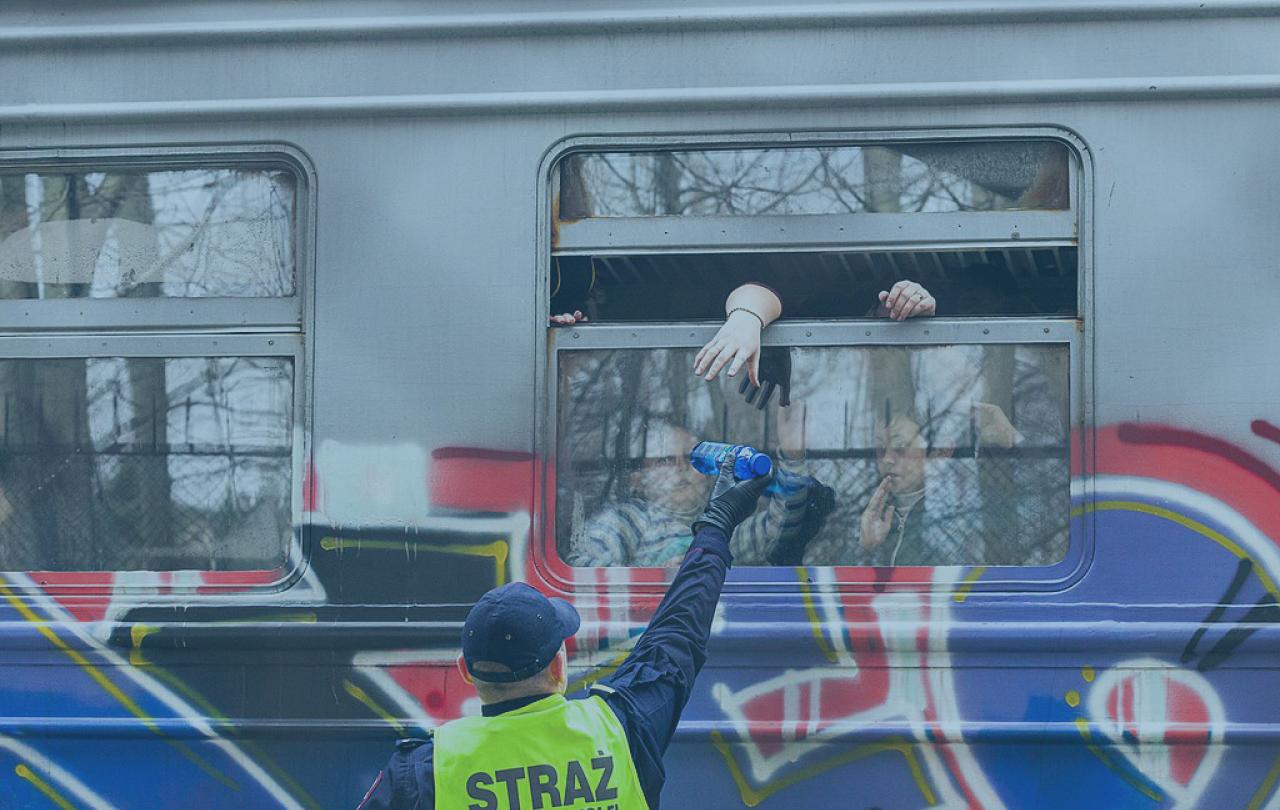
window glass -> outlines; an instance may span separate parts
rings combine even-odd
[[[564,220],[600,217],[845,214],[854,213],[1067,210],[1070,206],[1068,149],[1058,142],[1029,141],[926,143],[757,149],[716,149],[693,151],[582,153],[565,156],[559,171],[559,217]]]
[[[791,380],[789,407],[756,408],[739,395],[739,379],[704,382],[691,374],[695,348],[576,350],[558,354],[557,540],[562,558],[576,566],[667,566],[676,564],[690,541],[689,524],[705,503],[711,480],[691,468],[688,453],[699,439],[748,444],[772,454],[778,473],[774,489],[732,539],[738,565],[1048,565],[1062,560],[1066,554],[1069,499],[1069,348],[1068,344],[770,347],[761,361],[767,375]]]
[[[10,172],[0,174],[0,299],[155,297],[193,298],[216,297],[283,297],[295,294],[294,232],[297,201],[295,177],[287,171],[263,169],[200,168],[179,170],[134,171]]]
[[[272,569],[284,565],[292,521],[294,363],[290,357],[107,357],[83,359],[0,359],[3,420],[0,438],[0,570],[89,570]]]

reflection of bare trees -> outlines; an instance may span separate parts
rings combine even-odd
[[[0,400],[3,404],[0,474],[0,569],[132,569],[266,567],[279,563],[290,528],[292,364],[282,358],[130,358],[0,360]],[[0,298],[43,298],[286,295],[293,293],[293,180],[284,172],[195,170],[187,171],[0,175]]]
[[[1065,554],[1068,504],[1066,347],[1029,346],[811,347],[793,349],[793,408],[802,407],[805,461],[783,465],[789,473],[814,477],[836,490],[836,509],[810,546],[806,560],[813,564],[884,564],[889,547],[867,552],[857,542],[859,519],[883,477],[878,462],[889,422],[904,416],[918,427],[926,493],[911,523],[916,545],[945,556],[940,565],[962,560],[987,564],[1036,565],[1056,562]],[[664,422],[684,428],[693,438],[751,444],[773,453],[780,442],[775,408],[764,415],[742,402],[735,379],[706,383],[691,376],[692,349],[615,350],[563,352],[560,365],[557,472],[557,527],[564,547],[585,519],[612,501],[633,497],[630,473],[649,458],[645,436]],[[976,402],[999,408],[1020,434],[1017,445],[982,443],[973,415]]]
[[[6,297],[51,297],[58,287],[60,297],[111,297],[146,294],[162,297],[272,297],[293,295],[295,280],[293,248],[295,189],[292,176],[283,171],[202,169],[179,171],[4,175],[0,179],[13,211],[29,208],[41,212],[31,219],[0,219],[0,279],[22,285],[4,290]]]
[[[7,520],[0,521],[0,569],[132,569],[268,567],[280,562],[290,525],[292,363],[283,358],[161,358],[140,368],[133,359],[0,360],[0,385],[4,386],[3,464],[0,468],[0,484],[13,508]],[[156,379],[145,377],[158,366],[170,389],[155,396]]]
[[[1067,151],[1061,146],[1040,142],[1003,142],[999,143],[916,144],[869,147],[844,146],[674,152],[573,154],[565,158],[561,170],[560,216],[566,221],[591,216],[739,215],[1002,210],[1018,208],[1059,209],[1067,206]]]

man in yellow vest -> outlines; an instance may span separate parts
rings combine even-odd
[[[586,699],[566,700],[567,662],[564,641],[576,632],[581,621],[574,607],[562,599],[548,598],[524,583],[510,583],[483,595],[466,617],[458,666],[464,679],[476,687],[483,714],[446,723],[427,740],[402,740],[357,809],[400,808],[448,810],[657,810],[665,775],[662,759],[704,661],[713,616],[732,557],[728,543],[734,529],[752,513],[770,477],[735,481],[730,459],[722,466],[705,511],[693,522],[694,539],[665,597],[629,656],[614,674],[594,685]]]

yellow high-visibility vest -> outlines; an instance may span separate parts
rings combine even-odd
[[[520,708],[494,717],[471,717],[449,722],[434,731],[434,767],[435,807],[439,810],[648,810],[622,726],[610,707],[598,696],[569,701],[561,695],[552,695]]]

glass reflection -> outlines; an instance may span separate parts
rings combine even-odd
[[[291,532],[293,365],[289,357],[112,358],[0,360],[0,392],[3,396],[3,433],[0,437],[0,570],[77,570],[270,569],[282,566]]]
[[[208,168],[184,170],[0,174],[0,298],[229,297],[281,297],[295,294],[294,224],[296,212],[296,181],[290,173],[278,170]]]
[[[1046,141],[1004,141],[980,143],[937,143],[670,152],[588,153],[569,155],[559,165],[559,215],[562,220],[601,217],[845,214],[852,213],[1062,210],[1069,208],[1069,157],[1065,145]]]
[[[559,378],[557,525],[561,557],[576,566],[676,564],[690,541],[688,525],[704,503],[711,481],[688,466],[688,450],[701,439],[754,445],[774,456],[778,475],[772,491],[732,539],[738,564],[889,565],[1048,565],[1066,555],[1069,489],[1067,345],[1036,344],[1012,346],[810,347],[789,349],[792,362],[792,405],[759,411],[742,400],[736,380],[701,381],[691,375],[693,349],[607,350],[562,353]]]

